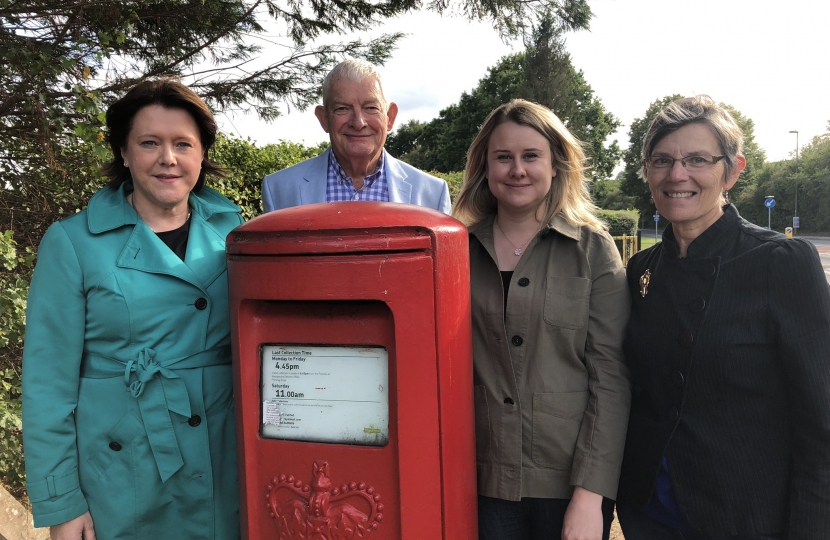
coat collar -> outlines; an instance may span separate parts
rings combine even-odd
[[[211,188],[204,187],[199,193],[191,193],[189,199],[191,210],[191,221],[185,262],[169,250],[126,201],[126,193],[131,186],[122,185],[118,190],[104,188],[94,195],[87,210],[89,231],[93,234],[99,234],[132,224],[132,231],[117,260],[117,266],[147,272],[174,276],[205,290],[225,269],[225,236],[208,221],[212,216],[222,213],[239,213],[239,208]]]
[[[708,257],[720,252],[723,245],[730,241],[731,235],[737,231],[742,220],[735,206],[730,203],[723,207],[724,213],[718,220],[691,242],[687,250],[687,258],[695,258]],[[670,224],[664,232],[662,236],[665,252],[673,258],[677,258],[679,254],[679,247]]]
[[[525,248],[525,253],[530,252],[540,239],[546,237],[552,230],[566,237],[578,242],[580,239],[580,227],[569,223],[562,215],[557,215],[546,225],[542,227],[539,233],[535,235]],[[476,224],[472,225],[468,228],[469,234],[475,236],[490,255],[495,262],[496,259],[493,232],[493,225],[495,218],[495,214],[486,217]]]
[[[104,188],[95,193],[89,203],[87,210],[88,229],[93,234],[99,234],[126,225],[136,225],[140,220],[138,215],[126,199],[127,194],[132,191],[132,184],[126,181],[118,189]],[[191,192],[188,200],[192,213],[198,215],[205,220],[209,220],[214,214],[223,213],[240,213],[240,208],[214,190],[208,187],[204,187],[197,193]]]
[[[543,236],[547,234],[551,231],[555,231],[563,235],[576,241],[580,241],[580,227],[569,222],[560,214],[553,217],[552,221],[541,228]],[[469,227],[469,233],[476,236],[481,240],[488,237],[491,244],[492,242],[492,229],[495,215],[491,215],[486,217],[477,223]]]

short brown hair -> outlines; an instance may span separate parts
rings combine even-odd
[[[656,145],[664,138],[675,131],[688,125],[697,123],[707,126],[716,138],[720,151],[724,156],[724,178],[729,178],[737,163],[737,157],[742,155],[744,140],[744,133],[727,109],[705,94],[692,97],[678,99],[670,103],[657,114],[650,125],[644,139],[642,150],[643,164],[653,151]],[[639,171],[641,178],[645,179],[647,171],[644,164]]]
[[[202,169],[193,191],[198,192],[204,185],[208,174],[221,176],[225,173],[223,168],[209,160],[208,153],[215,142],[218,129],[212,113],[203,100],[192,90],[172,76],[140,82],[118,100],[111,104],[106,113],[107,137],[114,159],[104,167],[103,172],[109,180],[107,185],[114,189],[118,188],[126,181],[131,181],[130,171],[124,164],[121,149],[125,147],[136,115],[143,108],[152,105],[157,105],[169,109],[180,109],[189,113],[198,127],[203,153]]]

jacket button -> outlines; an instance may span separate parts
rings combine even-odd
[[[694,340],[692,332],[687,330],[681,334],[680,339],[679,337],[679,342],[682,347],[687,348],[691,346]]]
[[[504,400],[504,404],[510,405],[514,405],[514,401],[512,398],[508,397],[507,396]]]
[[[678,419],[680,415],[679,411],[676,407],[672,407],[669,411],[668,414],[668,418],[669,420],[674,422]]]
[[[122,450],[122,445],[117,442],[114,441],[109,443],[109,448],[114,451],[118,451]]]
[[[714,277],[716,273],[716,269],[714,265],[715,264],[708,263],[710,264],[705,265],[702,271],[702,276],[706,278],[713,277]]]
[[[200,310],[204,310],[207,306],[207,300],[204,298],[200,298],[196,300],[195,305],[196,309]]]
[[[188,420],[188,424],[193,427],[197,427],[201,424],[202,420],[200,416],[193,414]]]
[[[689,306],[692,312],[702,312],[705,307],[706,303],[703,298],[697,298],[691,302]]]
[[[685,383],[685,379],[683,373],[679,371],[674,371],[671,377],[673,384],[679,388],[683,387]]]
[[[522,277],[517,282],[519,286],[525,287],[529,285],[530,281],[528,278],[524,277]]]
[[[519,336],[517,335],[512,337],[511,341],[513,345],[518,346],[522,345],[523,341],[523,339]]]

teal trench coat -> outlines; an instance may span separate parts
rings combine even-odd
[[[185,262],[175,255],[126,203],[124,186],[117,190],[105,188],[94,194],[86,210],[52,225],[41,242],[29,296],[23,367],[23,432],[28,489],[36,527],[60,524],[90,511],[98,540],[179,538],[186,539],[236,539],[239,535],[237,480],[225,251],[225,236],[241,222],[239,208],[209,187],[190,195],[191,222]]]

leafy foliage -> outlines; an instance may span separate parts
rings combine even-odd
[[[412,120],[402,126],[387,140],[387,147],[392,154],[421,169],[447,172],[463,170],[466,162],[466,152],[487,115],[498,106],[514,98],[522,98],[537,102],[551,108],[577,137],[584,141],[591,166],[590,175],[595,179],[608,178],[617,163],[621,152],[616,142],[606,146],[606,139],[620,124],[618,119],[606,110],[584,78],[584,74],[573,67],[562,36],[563,30],[553,19],[545,18],[535,28],[532,36],[527,39],[525,52],[503,57],[496,66],[492,67],[471,93],[463,93],[458,103],[452,105],[441,111],[438,117],[427,123]]]
[[[607,210],[627,210],[635,207],[635,198],[627,195],[621,192],[621,182],[618,180],[602,180],[593,182],[590,186],[592,199],[598,207]]]
[[[600,209],[597,213],[599,218],[609,226],[609,232],[612,236],[633,235],[637,235],[638,223],[638,214],[633,211],[617,211]]]
[[[776,205],[770,214],[772,228],[781,231],[786,227],[792,226],[792,218],[795,214],[795,203],[796,187],[798,191],[798,212],[801,216],[801,232],[823,232],[830,231],[830,123],[825,134],[813,138],[811,142],[803,147],[798,161],[792,159],[775,163],[764,164],[740,194],[735,203],[742,216],[759,225],[766,226],[768,221],[768,213],[763,204],[766,195],[775,195]]]
[[[34,262],[34,255],[29,251],[23,256],[19,256],[11,232],[7,231],[0,235],[0,482],[14,488],[21,488],[25,482],[22,455],[21,375],[20,355],[22,351],[25,323],[25,309],[30,277]]]
[[[261,182],[266,175],[285,168],[317,155],[326,150],[328,144],[324,143],[316,147],[306,147],[300,144],[285,141],[258,147],[252,141],[220,135],[212,150],[212,159],[226,168],[229,173],[226,178],[213,180],[211,186],[218,190],[242,208],[243,218],[248,220],[262,213],[261,198]]]
[[[282,102],[302,109],[318,100],[321,79],[342,56],[362,57],[383,64],[402,34],[388,34],[368,41],[358,40],[332,44],[319,44],[324,36],[371,29],[387,18],[421,8],[419,0],[388,0],[344,2],[333,0],[129,0],[109,3],[95,0],[1,0],[0,5],[0,54],[4,59],[0,72],[0,157],[23,142],[40,147],[44,165],[53,165],[56,151],[68,136],[76,136],[90,143],[100,143],[103,106],[142,79],[176,73],[216,108],[253,110],[265,120],[278,117]],[[439,13],[454,11],[472,19],[489,20],[506,36],[517,36],[539,16],[553,17],[568,29],[586,28],[592,15],[586,0],[456,0],[435,0],[426,7]],[[264,60],[263,45],[275,39],[285,53]],[[99,159],[104,150],[98,146]]]

